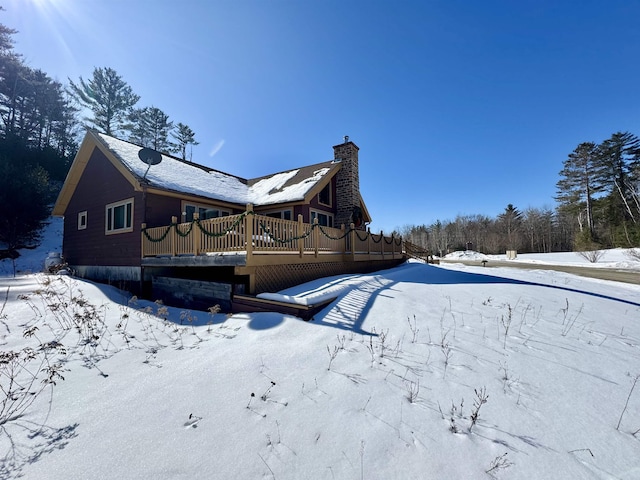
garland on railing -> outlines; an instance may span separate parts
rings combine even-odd
[[[277,243],[284,244],[306,238],[309,236],[315,227],[314,223],[309,231],[299,236],[292,237],[288,239],[284,240],[279,238],[274,237],[269,228],[262,222],[260,222],[259,225],[263,232],[273,241]]]
[[[244,219],[247,215],[251,214],[255,215],[254,211],[242,213],[234,223],[227,228],[218,233],[210,232],[204,227],[199,219],[194,219],[190,224],[186,232],[182,232],[178,227],[179,223],[171,223],[159,238],[155,239],[150,236],[148,232],[148,228],[143,228],[142,232],[150,242],[158,243],[164,240],[172,229],[175,228],[177,234],[183,237],[187,237],[192,231],[195,223],[203,234],[212,237],[221,237],[226,235],[237,227]]]
[[[365,241],[371,236],[373,243],[379,243],[384,239],[386,244],[390,244],[395,242],[398,246],[402,245],[402,238],[396,239],[392,236],[389,242],[382,234],[378,240],[368,231],[363,239],[360,235],[360,231],[354,228],[348,228],[342,236],[333,236],[327,233],[321,224],[316,223],[312,224],[310,229],[301,235],[285,239],[281,239],[273,235],[267,225],[263,222],[259,222],[260,229],[273,241],[282,244],[286,244],[309,237],[315,228],[318,227],[321,233],[326,237],[332,240],[341,240],[347,237],[351,232],[355,232],[357,238],[361,241]],[[154,243],[162,242],[168,235],[173,227],[177,234],[183,237],[186,237],[191,234],[195,223],[201,232],[210,237],[221,237],[226,235],[233,230],[249,215],[256,215],[255,211],[246,211],[241,214],[232,225],[217,233],[208,231],[202,224],[200,219],[196,219],[191,222],[188,229],[183,233],[178,227],[179,223],[171,223],[159,238],[153,238],[149,235],[147,227],[143,228],[142,232],[147,240]]]
[[[360,237],[359,231],[354,229],[352,230],[354,230],[357,237],[360,241],[367,241],[370,235],[371,236],[370,232],[366,232],[366,234],[364,238]],[[350,228],[349,232],[347,232],[348,234],[351,230]]]
[[[178,228],[178,224],[173,224],[177,234],[182,237],[185,238],[190,234],[193,229],[193,225],[198,221],[192,221],[189,226],[186,232],[181,232],[180,228]]]
[[[204,228],[199,219],[194,220],[193,225],[194,221],[198,226],[201,231],[206,235],[212,237],[219,237],[224,236],[235,229],[244,219],[247,215],[251,214],[255,214],[253,211],[251,212],[246,212],[242,213],[234,223],[230,226],[224,230],[218,233],[210,232]]]
[[[345,232],[342,236],[336,237],[332,236],[325,232],[324,228],[319,224],[315,224],[313,225],[314,227],[317,225],[324,236],[332,240],[341,240],[347,237],[350,232],[355,230],[357,235],[357,230],[353,229],[350,229]]]
[[[175,224],[171,223],[167,228],[163,234],[157,239],[155,239],[151,238],[147,231],[147,228],[142,228],[142,232],[147,239],[151,242],[157,243],[163,241],[167,236]]]
[[[376,244],[381,242],[383,238],[383,236],[382,235],[378,236],[381,237],[377,240],[376,241],[374,235],[371,235],[373,243],[377,243]]]

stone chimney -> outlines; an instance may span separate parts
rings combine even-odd
[[[339,228],[343,223],[347,228],[352,222],[358,224],[358,219],[354,217],[354,209],[357,213],[361,208],[359,190],[358,147],[345,136],[344,143],[334,146],[334,160],[343,164],[336,176],[336,196],[337,212],[334,225]],[[356,226],[363,228],[364,225],[360,217],[360,224]]]

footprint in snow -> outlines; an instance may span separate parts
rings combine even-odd
[[[192,414],[189,415],[189,419],[188,421],[184,423],[184,427],[187,428],[197,428],[199,421],[203,418]]]

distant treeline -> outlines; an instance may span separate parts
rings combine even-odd
[[[628,132],[617,132],[601,143],[583,142],[563,161],[557,184],[556,208],[527,208],[523,213],[510,204],[495,219],[481,214],[460,216],[453,220],[437,221],[430,225],[409,225],[402,227],[398,233],[410,241],[441,255],[470,246],[475,250],[490,254],[503,253],[507,250],[532,253],[540,253],[556,251],[581,251],[620,247],[640,247],[640,138]]]

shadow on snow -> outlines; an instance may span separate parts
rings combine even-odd
[[[376,298],[384,292],[390,290],[393,285],[400,283],[420,283],[428,285],[501,284],[531,286],[561,290],[618,302],[640,307],[640,303],[607,295],[566,287],[519,280],[484,274],[464,272],[446,269],[436,266],[419,263],[406,263],[396,268],[380,271],[368,277],[366,281],[346,287],[346,293],[342,293],[336,300],[315,316],[313,323],[320,325],[346,330],[365,335],[374,334],[363,329],[363,324]],[[297,296],[307,296],[311,293],[317,293],[324,287],[315,285],[334,286],[342,282],[347,283],[357,277],[352,276],[338,278],[327,283],[327,278],[304,285],[309,286],[313,289]]]

